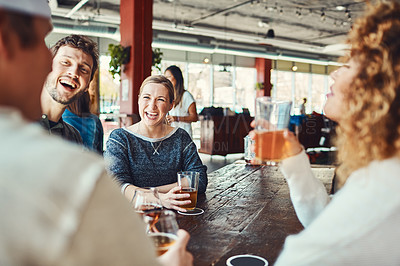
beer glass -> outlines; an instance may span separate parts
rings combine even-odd
[[[162,204],[159,196],[158,189],[153,187],[149,187],[147,188],[140,188],[136,189],[135,193],[132,200],[132,206],[137,213],[142,216],[143,220],[148,226],[148,231],[157,221],[162,209]]]
[[[170,246],[174,244],[177,238],[177,232],[179,229],[174,212],[169,210],[160,210],[160,215],[157,221],[154,225],[148,232],[149,237],[152,239],[157,251],[157,255],[159,256],[163,254],[168,250]]]
[[[255,128],[255,158],[257,163],[271,165],[275,165],[284,158],[284,146],[285,145],[284,132],[289,126],[290,117],[291,101],[279,100],[274,100],[269,97],[256,97]]]
[[[185,205],[179,206],[181,207],[185,209],[186,209],[186,213],[178,211],[178,213],[186,215],[189,215],[200,214],[204,212],[201,208],[196,208],[198,189],[199,179],[200,174],[199,172],[189,171],[184,171],[182,172],[178,172],[177,177],[178,185],[182,187],[180,191],[176,192],[179,194],[189,194],[190,196],[189,201],[190,199],[191,203]],[[186,199],[181,199],[184,200],[188,200]]]

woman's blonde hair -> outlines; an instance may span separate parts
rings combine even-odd
[[[394,156],[400,156],[400,19],[400,4],[393,2],[380,2],[373,6],[369,4],[365,15],[357,20],[349,34],[347,42],[351,45],[350,55],[360,66],[359,71],[346,94],[346,111],[341,118],[338,133],[337,143],[339,150],[338,158],[340,165],[338,169],[339,181],[343,184],[352,172],[367,165],[374,160],[382,160]]]
[[[141,88],[140,86],[139,97],[142,93],[143,89],[145,85],[153,83],[156,84],[160,84],[167,88],[168,91],[169,101],[171,105],[174,101],[174,88],[171,82],[165,76],[161,75],[154,75],[146,78],[142,83]]]

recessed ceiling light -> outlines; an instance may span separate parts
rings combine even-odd
[[[341,11],[342,11],[346,9],[346,7],[344,6],[338,5],[340,6],[336,6],[336,10]]]

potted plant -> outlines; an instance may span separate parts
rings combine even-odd
[[[161,71],[161,64],[162,56],[163,54],[159,48],[155,48],[152,52],[152,66],[153,66],[160,71]]]
[[[121,75],[121,70],[123,70],[123,65],[129,63],[130,57],[130,52],[131,46],[125,47],[119,44],[118,45],[110,44],[109,44],[108,48],[108,52],[107,54],[111,56],[111,59],[109,65],[109,71],[112,75],[114,79],[117,73],[120,77]]]
[[[264,89],[264,83],[262,82],[257,82],[255,85],[255,89],[258,91]]]

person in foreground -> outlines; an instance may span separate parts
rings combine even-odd
[[[91,153],[84,153],[77,147],[56,137],[50,136],[35,122],[41,117],[40,97],[43,85],[52,63],[51,54],[44,41],[45,36],[52,30],[50,9],[46,0],[0,0],[0,144],[3,151],[0,155],[1,176],[0,181],[0,265],[175,265],[179,266],[192,265],[192,255],[185,250],[190,235],[181,229],[178,240],[168,252],[156,259],[154,247],[146,235],[143,223],[138,216],[134,214],[114,183],[105,171],[104,163],[101,157]]]
[[[206,172],[207,168],[201,161],[194,143],[185,130],[169,126],[166,122],[166,116],[173,106],[174,100],[174,89],[172,83],[165,77],[161,75],[155,75],[145,79],[140,88],[138,104],[141,121],[129,127],[117,129],[111,133],[106,145],[105,158],[109,164],[108,169],[122,185],[122,191],[129,200],[133,198],[135,189],[139,187],[158,187],[163,205],[168,208],[172,208],[181,211],[187,211],[179,206],[190,203],[190,200],[178,200],[190,197],[189,194],[176,194],[180,189],[177,183],[177,171],[194,171],[200,173],[198,193],[205,193],[208,181]]]
[[[191,123],[198,121],[198,116],[196,108],[196,103],[194,98],[189,91],[184,89],[184,85],[182,72],[180,68],[175,65],[170,65],[165,71],[165,76],[170,80],[174,87],[174,91],[175,101],[173,107],[167,116],[167,120],[171,125],[171,126],[183,128],[192,138],[192,130]]]
[[[282,252],[274,265],[400,265],[399,241],[400,235],[400,174],[400,14],[400,4],[394,1],[378,2],[375,6],[369,5],[367,13],[356,21],[348,37],[348,42],[351,46],[350,55],[346,63],[331,75],[334,83],[328,96],[324,110],[328,117],[339,123],[337,143],[340,163],[337,173],[343,186],[331,199],[320,181],[313,176],[307,156],[293,135],[287,135],[290,146],[288,153],[293,156],[282,161],[281,168],[290,188],[290,194],[297,216],[306,229],[300,233],[287,238]]]
[[[79,131],[69,124],[63,121],[62,116],[67,106],[75,101],[85,93],[89,89],[89,85],[98,67],[98,55],[97,44],[88,38],[80,35],[70,35],[59,40],[51,49],[53,57],[52,71],[48,76],[42,91],[41,100],[43,114],[40,123],[50,134],[59,135],[66,139],[76,143],[83,144]]]

